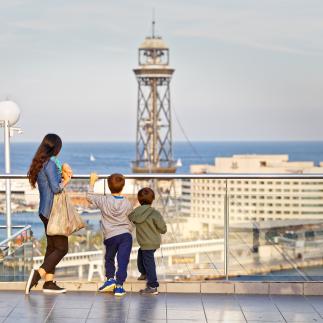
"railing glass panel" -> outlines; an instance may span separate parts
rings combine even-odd
[[[228,180],[229,213],[230,229],[229,239],[230,261],[229,270],[230,276],[236,279],[277,280],[299,280],[304,281],[323,279],[323,180],[319,179],[242,179],[242,180]]]
[[[10,239],[6,239],[0,242],[0,281],[22,281],[26,280],[33,266],[33,241],[32,234],[30,225],[22,228],[17,227],[13,227],[15,232]],[[5,227],[1,227],[0,229],[6,229]]]
[[[197,281],[223,279],[251,280],[323,280],[323,247],[323,175],[310,176],[258,175],[225,175],[166,175],[128,176],[124,194],[136,205],[136,192],[142,187],[150,186],[158,193],[154,206],[160,210],[168,224],[168,232],[163,238],[162,248],[156,252],[157,269],[160,279],[171,281],[182,280]],[[88,175],[74,177],[68,189],[74,205],[88,226],[69,238],[69,253],[61,263],[57,271],[58,279],[88,279],[89,270],[91,279],[99,280],[98,267],[102,266],[104,253],[100,222],[100,212],[89,205],[86,199],[86,194],[88,187]],[[39,266],[46,247],[43,224],[38,217],[38,190],[30,190],[26,177],[16,178],[12,178],[12,192],[13,225],[25,225],[30,224],[34,233],[34,253],[35,267]],[[135,280],[138,275],[136,261],[138,244],[135,239],[128,272],[130,280]],[[109,194],[105,175],[95,186],[96,193]],[[0,213],[4,212],[4,191],[0,194],[1,204]],[[5,225],[5,216],[0,216],[0,225]],[[0,229],[1,239],[5,239],[6,231]]]

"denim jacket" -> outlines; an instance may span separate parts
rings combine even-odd
[[[63,189],[63,186],[61,182],[61,175],[59,170],[56,164],[53,160],[49,160],[49,161],[45,163],[43,167],[38,174],[37,179],[37,183],[40,196],[39,213],[40,214],[48,218],[50,214],[52,207],[54,198],[54,194],[60,193]]]

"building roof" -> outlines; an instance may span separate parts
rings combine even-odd
[[[139,47],[139,49],[168,49],[168,47],[161,37],[146,37],[144,41]]]
[[[190,165],[191,173],[243,173],[250,173],[269,174],[273,173],[296,174],[316,174],[314,173],[321,174],[323,171],[323,163],[318,166],[317,167],[313,161],[289,161],[289,158],[287,154],[281,155],[271,154],[273,155],[261,155],[255,154],[253,155],[248,154],[244,155],[234,155],[231,157],[216,157],[214,165]]]

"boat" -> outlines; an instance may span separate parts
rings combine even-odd
[[[176,165],[177,168],[179,168],[183,166],[181,159],[178,159]]]
[[[91,154],[90,157],[90,161],[94,162],[96,160],[93,154]]]

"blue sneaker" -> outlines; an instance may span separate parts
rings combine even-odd
[[[111,278],[109,279],[100,287],[98,291],[101,292],[112,292],[114,291],[116,286],[116,282],[114,278]]]
[[[122,285],[116,285],[116,288],[114,290],[114,295],[117,296],[122,296],[126,295],[126,292]]]

